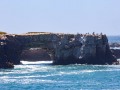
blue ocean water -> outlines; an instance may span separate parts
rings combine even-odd
[[[52,65],[52,61],[44,61],[32,62],[22,61],[23,65],[15,65],[15,68],[13,69],[0,69],[0,90],[120,90],[120,65],[82,65],[78,64],[72,65]],[[120,41],[120,38],[118,37],[109,37],[109,42],[111,42]]]
[[[109,43],[117,43],[115,42],[120,43],[120,36],[107,36],[108,38]]]
[[[120,65],[79,65],[81,64],[73,65],[64,65],[66,66],[60,65],[51,65],[52,62],[51,61],[47,61],[31,62],[23,61],[24,65],[16,65],[14,69],[0,69],[0,90],[102,90],[100,89],[109,90],[120,90]]]

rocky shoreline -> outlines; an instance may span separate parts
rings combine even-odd
[[[112,52],[116,57],[118,59],[120,59],[120,43],[115,42],[113,43],[109,43],[110,48]]]
[[[109,46],[112,48],[116,48],[114,47],[119,48],[120,48],[120,43],[115,43],[117,42],[113,43],[109,43]]]
[[[62,41],[60,45],[59,44],[56,50],[54,62],[56,64],[69,64],[67,63],[71,64],[73,63],[84,64],[98,64],[100,65],[118,63],[115,57],[111,51],[108,43],[108,39],[107,39],[106,35],[93,35],[95,34],[91,35],[90,34],[86,35],[83,35],[77,34],[74,39],[74,40],[70,42],[71,41],[69,41],[67,36],[64,36]]]
[[[14,64],[20,64],[21,56],[21,54],[25,52],[25,50],[32,48],[40,48],[46,51],[53,61],[53,64],[58,65],[75,64],[75,63],[82,64],[97,64],[101,65],[110,64],[118,64],[118,62],[114,55],[113,54],[110,49],[106,35],[101,35],[103,34],[98,35],[97,33],[97,35],[93,33],[94,34],[66,34],[50,33],[42,32],[36,33],[36,32],[34,33],[29,33],[20,35],[16,35],[12,34],[11,35],[7,34],[3,35],[0,35],[0,68],[9,68],[14,67]],[[39,53],[35,53],[36,51],[34,51],[35,55]],[[42,56],[41,58],[44,59]],[[37,57],[39,58],[41,57]]]

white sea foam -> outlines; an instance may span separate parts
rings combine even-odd
[[[22,64],[51,64],[53,62],[51,61],[21,61]]]
[[[24,78],[22,77],[23,78],[17,77],[12,78],[10,77],[2,77],[1,79],[0,77],[1,83],[12,83],[16,82],[14,83],[25,84],[38,83],[57,83],[66,82],[64,81],[60,81],[48,79],[36,79],[25,77]]]

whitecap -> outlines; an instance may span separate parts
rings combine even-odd
[[[52,64],[53,61],[21,61],[22,64],[29,64],[27,65],[32,64],[34,65],[35,64]]]

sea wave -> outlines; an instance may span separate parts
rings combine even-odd
[[[54,90],[64,89],[68,90],[68,88],[72,88],[69,90],[80,90],[81,88],[84,89],[93,89],[94,86],[94,90],[101,89],[101,87],[108,89],[112,87],[114,87],[111,89],[115,89],[119,88],[119,82],[120,84],[119,78],[120,80],[120,73],[119,75],[120,69],[120,65],[82,65],[78,64],[74,65],[47,65],[53,62],[49,61],[44,61],[33,62],[23,61],[23,64],[19,65],[15,65],[15,68],[13,69],[0,69],[0,88],[2,88],[2,89],[6,87],[9,88],[11,88],[11,90],[18,90],[19,87],[21,89],[19,90],[34,89],[49,90],[53,89]]]
[[[32,65],[37,64],[52,64],[53,61],[22,61],[20,62],[24,65],[28,64],[26,65],[29,65],[34,64]]]

